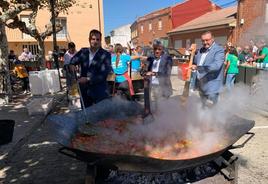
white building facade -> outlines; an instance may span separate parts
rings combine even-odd
[[[130,42],[131,38],[131,30],[130,28],[131,24],[127,24],[127,25],[122,26],[118,28],[117,28],[110,32],[111,36],[111,45],[113,45],[117,43],[120,43],[123,47],[127,47],[127,43]]]

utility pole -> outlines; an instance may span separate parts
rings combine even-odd
[[[55,7],[55,0],[50,0],[51,10],[51,19],[53,35],[53,54],[54,62],[55,62],[58,73],[59,78],[60,90],[62,90],[62,86],[60,76],[59,65],[58,54],[59,52],[57,44],[56,33],[56,24]]]

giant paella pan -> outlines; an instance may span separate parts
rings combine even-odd
[[[164,136],[147,136],[146,133],[150,134],[155,130],[148,128],[150,124],[145,124],[141,116],[143,109],[137,102],[114,101],[112,98],[101,102],[99,104],[87,109],[87,113],[91,118],[92,124],[84,124],[81,112],[73,113],[63,116],[50,116],[49,120],[56,139],[63,146],[60,150],[60,152],[88,163],[101,164],[111,164],[115,165],[121,170],[148,172],[158,172],[169,171],[187,168],[213,160],[227,150],[236,148],[243,147],[247,141],[251,139],[254,134],[249,132],[254,125],[254,121],[248,120],[235,116],[227,119],[228,123],[218,127],[217,129],[200,127],[203,136],[211,134],[215,135],[220,129],[221,133],[220,139],[208,141],[209,145],[202,142],[203,139],[195,137],[192,138],[184,134],[184,131],[177,130],[169,133]],[[249,135],[241,145],[235,146],[235,143],[244,135]]]

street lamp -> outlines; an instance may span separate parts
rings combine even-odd
[[[56,35],[56,24],[55,7],[55,0],[50,0],[51,10],[51,21],[52,25],[53,39],[53,54],[54,62],[55,62],[58,73],[59,78],[60,90],[62,90],[62,87],[60,77],[59,66],[58,53],[58,49]]]

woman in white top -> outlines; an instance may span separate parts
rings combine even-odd
[[[71,88],[72,81],[74,78],[73,74],[71,73],[70,72],[68,66],[69,65],[72,58],[76,53],[77,51],[76,52],[76,47],[74,43],[75,42],[72,42],[68,43],[68,49],[66,53],[64,55],[64,68],[66,72],[66,79],[67,91],[68,93],[70,86]]]

